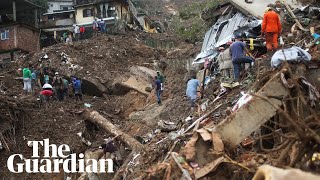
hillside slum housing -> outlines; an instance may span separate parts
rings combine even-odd
[[[106,26],[106,31],[110,33],[114,27],[123,22],[128,27],[142,30],[146,32],[152,33],[156,32],[154,27],[151,26],[152,20],[144,13],[139,13],[133,4],[130,0],[77,0],[72,3],[72,7],[65,5],[58,5],[62,2],[58,1],[50,1],[51,4],[58,9],[50,8],[48,12],[43,14],[41,20],[41,27],[48,37],[52,37],[58,41],[64,32],[69,31],[73,33],[74,25],[82,26],[86,28],[86,32],[84,35],[87,39],[92,33],[92,24],[95,19],[97,19],[105,22]]]
[[[0,46],[0,62],[2,66],[14,60],[22,54],[27,52],[36,51],[40,49],[39,42],[39,35],[38,22],[40,6],[36,5],[25,0],[0,0],[0,8],[0,31],[1,35]]]

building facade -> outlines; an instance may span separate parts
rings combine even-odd
[[[65,11],[72,10],[74,5],[74,0],[48,0],[48,7],[49,7],[47,11],[47,13],[52,13],[58,11]]]

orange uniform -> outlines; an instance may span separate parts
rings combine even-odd
[[[282,30],[282,26],[280,20],[280,19],[277,13],[271,10],[268,10],[264,15],[263,21],[262,24],[262,33],[265,33],[266,37],[266,45],[268,50],[278,49],[278,35],[281,31]]]

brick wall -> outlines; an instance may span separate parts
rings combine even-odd
[[[9,30],[9,39],[3,40],[0,39],[0,51],[7,51],[15,49],[21,49],[21,50],[29,52],[38,50],[39,31],[35,30],[34,30],[25,26],[17,24],[18,25],[14,25],[6,27],[2,27],[0,28],[0,32],[2,32],[6,30]]]
[[[30,29],[26,27],[19,25],[17,33],[18,44],[18,48],[25,51],[32,52],[30,51],[35,51],[39,50],[38,48],[39,36],[39,32],[35,30]]]
[[[8,27],[4,27],[0,28],[0,33],[5,32],[3,31],[9,30],[9,39],[3,40],[0,39],[0,51],[6,51],[11,49],[15,49],[14,36],[15,32],[14,34],[15,28],[17,26],[10,26]]]

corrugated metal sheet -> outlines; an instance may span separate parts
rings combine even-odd
[[[238,12],[232,16],[230,14],[222,16],[218,19],[218,20],[210,29],[206,34],[205,37],[202,47],[201,53],[199,54],[198,55],[193,63],[203,63],[205,58],[214,54],[218,54],[219,53],[215,51],[215,48],[220,46],[226,43],[232,39],[234,31],[238,30],[240,28],[248,25],[252,23],[252,24],[257,25],[257,26],[261,24],[261,21],[258,21],[241,13]]]

